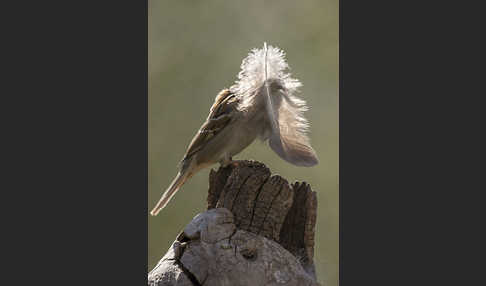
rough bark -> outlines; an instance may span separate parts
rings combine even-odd
[[[317,285],[313,261],[314,243],[314,233],[317,205],[316,195],[305,182],[289,185],[287,180],[277,175],[272,175],[269,169],[261,163],[252,161],[236,161],[236,164],[209,173],[208,210],[196,216],[179,235],[166,254],[148,276],[148,285]]]

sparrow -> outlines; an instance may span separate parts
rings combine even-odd
[[[218,162],[223,168],[233,163],[232,157],[239,153],[252,143],[257,138],[269,144],[270,148],[286,161],[294,165],[309,167],[318,164],[318,159],[307,135],[309,124],[303,114],[308,109],[305,101],[295,95],[301,85],[299,80],[292,78],[288,71],[289,67],[283,50],[264,43],[263,49],[252,49],[248,56],[243,60],[237,82],[228,89],[223,89],[216,97],[206,120],[193,138],[187,149],[185,154],[179,165],[179,171],[175,178],[166,190],[150,214],[154,217],[164,208],[179,189],[186,181],[199,171]]]

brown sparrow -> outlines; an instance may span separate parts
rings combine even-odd
[[[284,52],[277,47],[267,46],[265,42],[263,49],[253,49],[243,61],[238,79],[230,89],[224,89],[217,95],[206,120],[191,142],[180,164],[180,171],[152,211],[151,215],[155,216],[163,209],[181,186],[199,170],[219,162],[222,166],[226,166],[232,162],[232,156],[239,153],[253,142],[257,137],[264,141],[268,140],[271,148],[284,160],[298,166],[313,166],[319,162],[306,134],[308,127],[308,122],[303,116],[303,112],[307,110],[306,102],[294,95],[302,84],[296,79],[291,78],[290,74],[286,72],[289,67],[286,61]]]

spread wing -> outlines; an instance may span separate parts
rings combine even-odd
[[[210,109],[210,112],[205,123],[201,127],[196,135],[195,135],[187,149],[186,153],[182,161],[184,161],[188,159],[196,153],[202,148],[232,120],[232,113],[236,110],[237,100],[236,96],[227,89],[224,89],[216,96],[215,101]]]

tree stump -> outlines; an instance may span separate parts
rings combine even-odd
[[[166,254],[148,275],[148,285],[263,285],[317,285],[313,260],[314,246],[314,230],[316,221],[317,205],[316,194],[306,182],[289,184],[287,180],[277,175],[272,175],[270,171],[264,164],[253,161],[235,161],[237,163],[209,173],[208,210],[196,216],[178,236]]]

